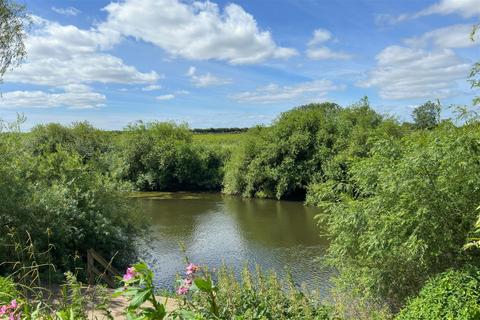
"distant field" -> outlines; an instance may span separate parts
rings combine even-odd
[[[246,133],[193,133],[193,140],[204,144],[219,145],[225,146],[229,147],[238,144],[242,140]]]

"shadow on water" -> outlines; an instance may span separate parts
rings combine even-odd
[[[187,256],[194,262],[214,268],[218,268],[224,262],[233,267],[237,274],[247,262],[251,266],[258,264],[264,269],[273,269],[284,275],[285,267],[290,271],[296,283],[305,283],[309,288],[318,290],[325,296],[329,287],[328,279],[332,272],[321,266],[320,262],[325,253],[327,242],[319,237],[320,231],[314,218],[319,209],[305,207],[301,202],[254,199],[246,199],[218,194],[200,193],[140,193],[136,198],[145,214],[151,219],[153,240],[140,243],[141,257],[147,261],[156,272],[158,286],[171,289],[174,284],[175,274],[183,272],[184,256],[180,249],[180,243],[184,243]]]

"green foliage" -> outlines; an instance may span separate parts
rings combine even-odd
[[[438,125],[440,121],[440,116],[441,106],[439,102],[433,102],[429,101],[414,109],[412,113],[412,117],[414,121],[416,128],[421,129],[431,129]]]
[[[213,277],[217,279],[216,283],[212,282],[212,276],[206,270],[203,275],[195,276],[193,293],[189,298],[185,298],[185,304],[177,314],[183,315],[182,319],[243,319],[247,320],[260,319],[340,319],[335,314],[332,308],[321,304],[305,290],[300,291],[291,280],[281,281],[273,271],[265,275],[258,267],[256,274],[252,275],[248,268],[243,269],[241,282],[237,280],[233,271],[224,266]]]
[[[29,24],[29,18],[24,6],[9,0],[0,0],[0,79],[2,78],[6,71],[13,67],[17,66],[24,60],[26,53],[24,41],[26,36],[25,32]]]
[[[160,123],[156,122],[146,123],[139,122],[128,127],[123,137],[120,147],[124,164],[124,177],[133,182],[136,187],[143,191],[202,190],[219,190],[223,173],[223,163],[227,153],[220,148],[216,147],[197,145],[192,142],[192,134],[185,125],[176,125],[172,123]]]
[[[469,80],[472,88],[480,88],[480,80],[478,77],[480,74],[480,60],[473,65],[469,76]],[[472,41],[475,41],[477,35],[480,28],[480,24],[477,24],[473,26],[472,31],[470,36]],[[473,106],[480,105],[480,96],[476,96],[473,100]]]
[[[14,283],[11,278],[3,277],[0,276],[0,305],[5,305],[18,296],[18,291],[16,288]]]
[[[66,283],[62,287],[62,301],[58,311],[56,313],[57,317],[61,319],[65,319],[88,320],[86,309],[87,309],[87,298],[83,295],[81,285],[76,278],[70,271],[65,274],[66,278]]]
[[[456,319],[473,320],[480,319],[480,271],[478,268],[471,267],[460,270],[450,270],[440,274],[427,282],[420,292],[418,296],[410,300],[395,319],[398,320],[420,320],[443,319]]]
[[[331,243],[328,250],[329,260],[339,271],[337,282],[340,289],[369,299],[371,305],[386,303],[394,311],[401,307],[407,297],[415,295],[429,277],[450,268],[460,267],[466,263],[479,263],[479,256],[472,252],[464,252],[462,248],[476,219],[476,209],[480,195],[480,164],[477,159],[480,155],[480,136],[477,124],[460,128],[446,123],[434,130],[415,132],[400,140],[386,139],[377,141],[371,151],[371,156],[353,164],[349,173],[357,191],[357,196],[353,197],[348,193],[338,193],[337,198],[341,200],[324,204],[325,213],[319,217],[327,225]]]
[[[125,286],[116,290],[114,296],[126,296],[129,302],[126,312],[127,319],[159,320],[164,319],[167,314],[165,305],[157,301],[155,294],[155,288],[153,284],[153,273],[145,263],[137,263],[128,269],[126,274],[123,279]],[[145,305],[148,302],[150,306]]]
[[[344,109],[332,103],[313,104],[299,107],[284,113],[280,117],[270,128],[260,127],[252,129],[247,133],[238,149],[234,151],[230,160],[227,164],[224,181],[224,192],[231,194],[240,194],[247,197],[290,198],[304,198],[306,192],[314,189],[313,184],[328,184],[328,187],[353,190],[349,183],[348,168],[356,159],[366,156],[376,136],[401,135],[403,131],[394,120],[384,119],[369,107],[368,99],[364,98],[358,103],[349,108]],[[314,195],[307,197],[310,203],[315,203]]]
[[[103,167],[96,153],[90,154],[91,158],[87,159],[87,153],[80,154],[76,148],[72,148],[72,141],[82,141],[83,135],[77,131],[55,126],[48,127],[55,127],[54,131],[35,131],[31,136],[25,136],[19,133],[17,128],[9,128],[10,132],[1,133],[0,152],[3,156],[0,160],[0,191],[3,195],[0,201],[1,240],[0,261],[7,261],[16,256],[10,244],[27,242],[27,235],[31,236],[38,251],[46,251],[53,247],[49,254],[52,263],[64,271],[74,268],[76,262],[81,266],[87,249],[94,248],[104,256],[111,257],[116,255],[115,264],[120,266],[134,257],[135,251],[130,245],[140,230],[141,223],[132,202],[126,196],[131,189],[128,185],[112,177]],[[38,149],[31,149],[31,139],[54,141],[58,132],[67,132],[61,137],[73,137],[73,139],[51,143],[38,143]],[[17,238],[11,239],[12,233]]]

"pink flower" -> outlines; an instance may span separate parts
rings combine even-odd
[[[183,285],[188,287],[192,285],[192,279],[188,278],[186,279],[184,279]]]
[[[134,267],[129,267],[129,269],[128,267],[125,275],[124,273],[123,279],[124,281],[128,281],[132,279],[136,276],[137,273]]]
[[[178,288],[177,293],[177,294],[182,295],[184,295],[188,293],[189,289],[188,287],[182,286]]]
[[[18,305],[16,300],[14,300],[16,299],[12,300],[10,304],[11,308],[15,310],[16,309]]]
[[[196,265],[192,263],[190,263],[186,268],[186,274],[189,275],[194,274],[197,270],[198,272],[199,267]]]
[[[5,306],[1,306],[0,309],[0,315],[5,315],[7,313],[8,307],[4,305]]]

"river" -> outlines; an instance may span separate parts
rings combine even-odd
[[[140,193],[135,196],[144,214],[149,218],[151,223],[152,239],[140,243],[140,256],[155,270],[157,286],[171,289],[174,284],[175,275],[183,271],[185,254],[189,257],[190,261],[213,268],[218,268],[224,262],[233,267],[237,274],[246,263],[251,267],[258,263],[264,270],[273,269],[283,276],[288,268],[297,284],[303,284],[325,296],[329,286],[328,278],[331,272],[320,264],[328,243],[319,236],[320,230],[314,218],[319,209],[306,207],[300,202],[253,199],[249,199],[212,193]],[[180,244],[184,244],[185,253],[180,248]]]

